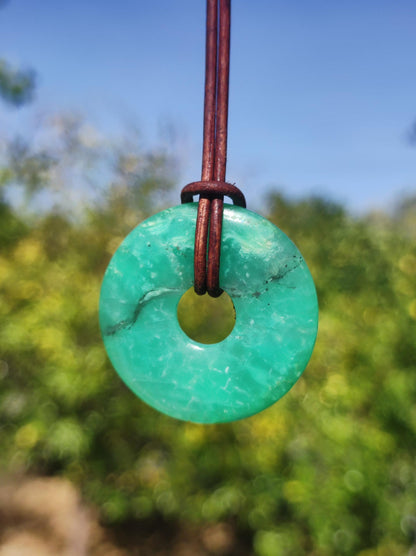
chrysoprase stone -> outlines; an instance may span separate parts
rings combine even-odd
[[[182,330],[177,319],[177,305],[183,294],[193,283],[194,234],[198,204],[192,203],[170,208],[145,220],[128,235],[114,255],[105,274],[100,297],[100,324],[106,348],[113,365],[126,384],[144,401],[160,411],[176,418],[201,423],[227,422],[252,415],[271,405],[286,393],[301,375],[311,355],[317,334],[318,307],[314,283],[305,262],[297,248],[283,232],[264,218],[248,210],[229,205],[224,206],[220,276],[220,285],[232,298],[236,312],[236,323],[230,335],[217,344],[201,344],[189,338]]]

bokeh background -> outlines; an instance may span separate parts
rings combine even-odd
[[[320,307],[320,326],[315,352],[302,378],[282,400],[256,417],[225,425],[203,426],[173,420],[144,405],[123,385],[107,360],[98,330],[97,309],[101,279],[109,259],[125,235],[146,216],[178,202],[181,186],[200,177],[205,3],[201,1],[55,3],[0,2],[0,443],[0,555],[283,556],[399,556],[416,554],[416,130],[416,8],[412,2],[371,1],[330,5],[324,2],[234,2],[228,180],[240,185],[250,204],[290,236],[302,251],[316,282]]]

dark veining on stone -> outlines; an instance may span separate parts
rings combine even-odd
[[[287,264],[285,264],[284,268],[280,270],[280,272],[275,275],[273,275],[265,281],[265,284],[268,284],[274,281],[278,281],[281,280],[288,274],[294,270],[299,267],[303,260],[303,259],[299,257],[296,262],[294,260],[293,263],[294,263],[289,269]]]
[[[183,291],[175,288],[162,288],[159,290],[150,290],[140,298],[131,317],[131,318],[123,320],[116,324],[107,328],[103,335],[109,336],[113,336],[121,330],[129,329],[134,325],[142,309],[150,300],[163,295],[174,293],[179,293]],[[264,282],[265,286],[272,282],[279,281],[283,279],[288,274],[300,266],[303,260],[301,257],[294,256],[297,260],[292,262],[291,266],[288,269],[288,264],[285,264],[283,268],[276,274],[271,276]],[[239,290],[229,289],[228,294],[235,298],[245,297],[248,293],[243,293]],[[265,287],[260,291],[256,291],[250,295],[258,299],[269,288]]]
[[[288,264],[285,264],[283,268],[276,274],[271,276],[264,281],[265,286],[273,282],[282,280],[285,276],[300,266],[303,261],[302,257],[298,257],[297,258],[296,255],[292,256],[298,260],[292,261],[290,266],[288,269]],[[243,297],[247,295],[246,293],[241,293],[241,291],[230,288],[227,292],[230,295],[235,298]],[[268,291],[268,287],[264,287],[262,290],[258,290],[253,293],[248,294],[258,299],[264,292]],[[287,288],[292,289],[296,289],[296,286],[286,286]]]
[[[104,335],[109,336],[115,335],[119,331],[131,328],[135,323],[141,311],[146,304],[151,300],[158,297],[168,294],[175,293],[179,293],[183,291],[176,288],[162,288],[158,290],[151,290],[147,292],[141,297],[136,306],[131,318],[123,320],[116,324],[107,328],[104,333]]]

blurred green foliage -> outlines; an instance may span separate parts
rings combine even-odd
[[[208,344],[213,344],[223,341],[232,331],[235,325],[236,317],[235,308],[231,298],[224,290],[218,298],[210,297],[207,293],[201,296],[197,295],[192,287],[183,294],[178,304],[177,311],[178,321],[182,329],[189,337],[198,342]]]
[[[249,544],[256,556],[340,555],[391,556],[406,554],[416,542],[416,268],[415,201],[403,203],[395,215],[378,214],[354,219],[338,205],[319,199],[291,201],[273,192],[268,201],[268,217],[293,239],[302,252],[315,278],[320,302],[320,326],[315,352],[305,373],[286,397],[257,416],[227,425],[203,426],[173,420],[144,405],[125,387],[109,364],[99,335],[97,309],[100,284],[107,263],[125,234],[141,219],[166,205],[175,179],[173,162],[162,149],[147,153],[128,142],[115,146],[100,140],[79,120],[66,118],[43,134],[53,139],[42,145],[13,144],[3,153],[0,174],[3,193],[0,208],[0,418],[1,466],[6,471],[66,476],[81,488],[86,498],[99,506],[104,520],[112,523],[161,517],[171,522],[196,524],[228,521]],[[68,196],[74,192],[75,178],[81,176],[91,193],[88,199]],[[13,197],[18,189],[25,195]]]
[[[15,106],[20,106],[32,99],[35,87],[35,73],[31,70],[25,70],[13,68],[4,60],[0,59],[0,96],[8,103]]]

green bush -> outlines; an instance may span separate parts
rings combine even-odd
[[[4,201],[0,208],[0,348],[1,352],[0,431],[2,468],[10,471],[66,476],[81,488],[86,498],[99,506],[103,519],[110,523],[161,516],[174,522],[195,524],[228,521],[252,542],[257,556],[298,555],[400,556],[414,546],[416,531],[416,378],[416,247],[411,228],[401,225],[401,215],[353,218],[339,206],[318,198],[294,202],[272,193],[268,217],[298,244],[315,278],[320,302],[320,325],[316,349],[307,370],[288,395],[271,408],[252,418],[226,425],[202,426],[173,420],[144,405],[124,386],[107,360],[98,330],[97,307],[101,278],[110,257],[137,214],[137,221],[162,205],[169,188],[169,162],[161,157],[147,158],[146,171],[115,181],[77,216],[52,208],[35,217],[24,217]],[[46,176],[42,187],[47,188],[51,177]]]

